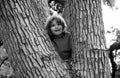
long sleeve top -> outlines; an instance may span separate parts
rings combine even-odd
[[[58,36],[55,36],[52,41],[55,48],[58,53],[63,60],[71,58],[72,48],[70,34],[69,33],[65,33]]]

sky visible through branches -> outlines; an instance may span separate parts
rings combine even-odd
[[[120,0],[116,0],[115,6],[112,8],[103,4],[102,3],[103,17],[104,25],[105,29],[106,43],[107,47],[109,48],[110,45],[115,42],[116,38],[117,38],[116,35],[116,30],[114,29],[116,29],[120,30]]]
[[[120,40],[120,0],[116,0],[115,6],[112,8],[103,4],[102,4],[103,18],[105,30],[106,44],[108,49],[112,43],[113,45],[114,41],[115,43],[119,34],[119,42]],[[115,60],[115,61],[119,66],[120,64],[120,57],[119,53],[120,55],[120,50],[117,50],[117,54],[114,60]],[[116,35],[117,31],[119,31],[118,35],[117,33]]]

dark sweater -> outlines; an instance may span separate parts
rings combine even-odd
[[[68,33],[64,33],[58,36],[54,36],[54,38],[52,40],[54,46],[56,50],[60,56],[63,60],[68,59],[72,58],[71,57],[72,48],[71,45],[71,41],[70,34]]]

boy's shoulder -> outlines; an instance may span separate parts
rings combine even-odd
[[[71,35],[71,33],[69,32],[65,32],[65,36],[70,37]]]

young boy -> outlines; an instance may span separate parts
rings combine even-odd
[[[52,15],[54,16],[50,16],[47,20],[46,25],[46,29],[49,36],[52,42],[54,47],[55,47],[55,49],[58,53],[60,56],[62,60],[66,60],[71,58],[72,49],[71,40],[70,33],[67,32],[66,29],[67,26],[65,21],[62,16],[58,15]]]

